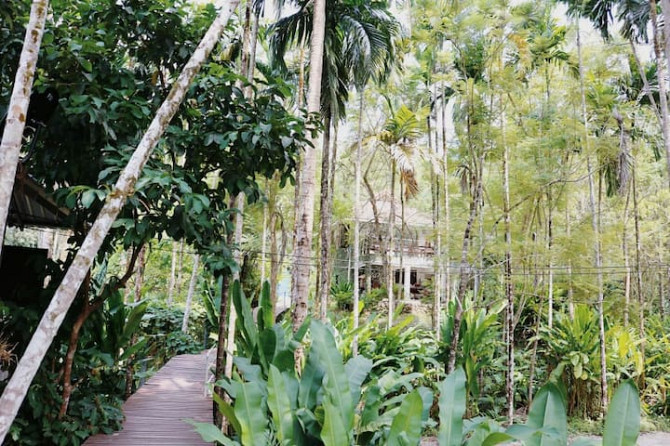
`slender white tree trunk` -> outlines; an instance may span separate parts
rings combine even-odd
[[[195,291],[195,287],[197,283],[199,262],[200,257],[199,254],[195,254],[194,257],[192,274],[191,275],[187,297],[185,307],[183,318],[182,327],[181,329],[183,333],[187,333],[188,329],[188,325],[193,296]]]
[[[169,283],[167,303],[170,307],[173,301],[176,280],[177,249],[177,244],[173,240],[172,245],[171,270],[170,278]]]
[[[263,226],[262,231],[261,254],[261,285],[266,281],[266,250],[267,246],[268,224],[268,204],[266,201],[263,205]]]
[[[441,257],[441,243],[439,221],[440,214],[439,209],[439,174],[436,164],[438,163],[434,160],[431,164],[431,185],[432,227],[435,238],[436,251],[433,260],[433,328],[436,337],[439,341],[441,335],[440,322],[441,300]],[[431,156],[438,158],[438,151],[437,147],[438,141],[437,128],[435,132],[435,150],[433,150],[432,141],[431,112],[426,118],[426,124],[428,136],[428,150]]]
[[[391,171],[391,185],[389,221],[389,242],[387,254],[389,267],[387,273],[387,286],[388,308],[387,329],[391,329],[393,325],[394,303],[394,263],[393,265],[395,246],[395,222],[396,218],[395,209],[395,188],[396,166],[396,162],[392,160]]]
[[[105,203],[44,314],[27,348],[0,399],[0,444],[4,440],[43,358],[64,318],[96,255],[118,214],[128,198],[134,191],[134,187],[148,158],[173,117],[176,113],[194,78],[216,44],[239,0],[231,0],[226,3],[191,57],[139,143],[128,164],[122,171],[119,179],[109,194]]]
[[[507,352],[507,366],[506,385],[508,420],[511,426],[514,420],[514,391],[515,387],[514,378],[514,370],[515,366],[514,355],[514,299],[512,277],[512,239],[511,226],[510,203],[509,164],[509,149],[505,140],[504,121],[505,117],[503,113],[501,120],[501,132],[503,144],[503,158],[502,162],[504,195],[503,197],[505,236],[505,257],[504,272],[505,294],[507,302],[506,314]]]
[[[657,62],[657,74],[661,115],[661,123],[666,159],[666,165],[668,173],[668,179],[670,182],[670,114],[668,108],[667,93],[666,64],[663,62],[670,62],[670,32],[665,31],[665,38],[663,38],[664,32],[660,29],[656,12],[657,0],[650,0],[650,17],[652,25],[654,54]],[[664,19],[670,18],[670,0],[661,0],[661,5],[663,13]],[[665,58],[662,57],[663,48],[665,51]]]
[[[231,304],[229,307],[229,319],[227,328],[225,370],[224,372],[226,377],[230,378],[232,374],[235,346],[236,321],[237,317],[235,306]],[[245,193],[239,193],[236,198],[236,202],[235,206],[238,212],[235,216],[235,223],[234,242],[235,248],[234,259],[236,264],[241,267],[242,262],[241,245],[243,229],[243,216],[245,200]],[[241,279],[239,270],[233,273],[233,281]],[[228,298],[232,299],[232,295]],[[225,318],[225,315],[220,316]]]
[[[629,323],[630,289],[631,291],[631,272],[629,255],[628,242],[627,225],[629,210],[630,193],[631,189],[629,186],[627,189],[625,206],[623,216],[622,243],[622,253],[625,267],[624,290],[624,298],[623,321],[624,327],[628,327]]]
[[[360,291],[359,286],[360,264],[360,192],[362,153],[362,122],[364,107],[364,88],[360,89],[359,96],[358,138],[357,143],[355,165],[354,206],[354,235],[353,258],[354,267],[353,281],[354,285],[353,290],[353,331],[356,332],[359,325],[359,309]],[[355,334],[352,345],[352,353],[355,357],[358,353],[358,338]]]
[[[322,149],[321,184],[320,211],[320,257],[317,266],[317,293],[319,305],[319,317],[325,321],[327,314],[327,304],[329,296],[330,286],[330,276],[328,267],[330,256],[330,211],[329,206],[331,158],[332,151],[331,146],[331,136],[334,112],[331,108],[330,115],[325,118],[325,127]]]
[[[578,20],[577,23],[577,47],[578,51],[582,115],[584,128],[585,148],[587,156],[587,163],[589,190],[589,199],[592,217],[592,228],[594,235],[593,247],[594,251],[594,265],[597,271],[598,291],[598,298],[597,302],[598,308],[600,353],[601,373],[601,412],[605,413],[608,401],[606,371],[606,354],[604,320],[604,298],[600,234],[598,221],[599,217],[596,206],[592,166],[589,151],[588,119],[587,117],[585,93],[581,40]]]
[[[567,292],[568,308],[568,313],[571,319],[574,317],[574,291],[572,277],[572,260],[568,258],[567,273],[568,288]],[[566,235],[568,240],[572,239],[571,238],[571,223],[570,208],[569,204],[570,202],[568,192],[565,192],[565,201]]]
[[[294,332],[303,324],[308,312],[308,303],[311,249],[314,213],[316,157],[316,150],[307,148],[303,157],[300,175],[300,193],[298,197],[296,220],[296,238],[294,256],[293,280],[295,293],[292,320]],[[326,0],[314,0],[313,27],[310,45],[310,71],[307,104],[308,113],[318,113],[320,108],[321,84],[324,48],[326,16]],[[302,353],[297,349],[297,359],[301,359]],[[314,147],[318,147],[318,141],[312,141]]]
[[[447,132],[446,123],[447,117],[446,113],[447,105],[447,101],[445,95],[446,88],[443,87],[442,112],[442,139],[443,161],[443,177],[444,199],[444,227],[445,233],[443,250],[445,259],[442,267],[445,285],[445,299],[448,304],[451,300],[450,247],[450,203],[449,180],[449,155],[447,145]]]
[[[20,153],[32,86],[48,8],[48,0],[33,0],[29,20],[8,109],[3,136],[0,145],[0,257],[4,239],[7,219]]]
[[[636,287],[639,309],[638,328],[641,341],[639,348],[643,362],[645,358],[646,339],[645,328],[645,298],[642,287],[641,253],[642,249],[641,240],[639,209],[638,205],[637,190],[637,181],[636,176],[637,168],[634,164],[632,171],[632,180],[633,210],[636,249],[635,253],[636,259]]]
[[[553,264],[552,250],[553,246],[553,202],[551,192],[551,186],[549,186],[547,194],[548,203],[547,234],[548,276],[548,317],[547,324],[550,330],[553,326],[554,293]]]

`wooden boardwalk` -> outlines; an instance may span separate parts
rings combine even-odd
[[[142,387],[126,401],[123,407],[125,418],[123,430],[109,435],[100,434],[89,438],[83,445],[88,446],[113,445],[122,446],[167,445],[211,445],[202,440],[193,430],[192,426],[183,420],[190,419],[202,422],[212,422],[212,400],[204,394],[205,371],[207,359],[205,353],[197,355],[179,355],[170,360]]]

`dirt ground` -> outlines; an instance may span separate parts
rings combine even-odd
[[[638,439],[637,446],[670,446],[670,432],[655,432],[651,433],[642,433]],[[438,446],[437,438],[433,437],[428,437],[421,440],[421,446]],[[509,445],[515,445],[519,443],[509,443]]]

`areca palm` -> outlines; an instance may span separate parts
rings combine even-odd
[[[604,38],[609,38],[614,21],[615,11],[617,20],[622,24],[621,35],[629,40],[633,49],[635,42],[647,42],[649,38],[647,31],[649,23],[651,23],[652,39],[657,66],[657,74],[659,93],[659,110],[657,114],[662,131],[666,157],[666,169],[670,180],[670,111],[667,103],[666,70],[662,60],[664,50],[666,61],[670,61],[670,55],[669,36],[660,29],[662,19],[657,16],[657,0],[560,0],[568,6],[569,13],[589,19],[600,32]],[[670,2],[666,0],[661,0],[661,4],[665,22],[667,23],[670,12]],[[647,92],[647,94],[651,97],[651,92]]]
[[[404,211],[404,200],[417,195],[419,188],[415,175],[415,169],[413,158],[416,141],[425,129],[425,120],[426,110],[412,111],[406,106],[402,105],[395,111],[389,100],[390,115],[387,119],[382,130],[368,140],[377,146],[385,156],[386,163],[390,162],[391,168],[391,191],[389,201],[388,231],[385,238],[381,233],[377,234],[378,238],[387,240],[383,261],[386,274],[386,282],[388,302],[388,317],[387,324],[390,329],[393,323],[393,309],[394,305],[393,284],[394,272],[392,262],[393,252],[394,252],[396,212],[395,207],[395,190],[396,176],[399,172],[400,184],[405,189],[401,202]],[[375,195],[369,182],[366,177],[365,181],[374,211],[377,231],[381,232],[381,227],[378,223],[380,219],[377,209]],[[405,222],[401,220],[401,228]]]
[[[351,85],[364,86],[371,77],[382,77],[389,72],[395,61],[394,41],[399,31],[399,24],[389,12],[385,1],[341,0],[329,3],[326,14],[325,48],[323,58],[321,110],[326,128],[323,145],[321,193],[321,269],[318,283],[321,305],[321,314],[324,318],[330,284],[330,223],[336,154],[336,142],[330,154],[331,125],[337,126],[337,119],[345,117],[345,104]],[[280,20],[271,28],[270,47],[275,64],[285,69],[284,57],[291,46],[307,41],[311,35],[311,1],[299,1],[297,12]]]

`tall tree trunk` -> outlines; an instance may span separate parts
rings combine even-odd
[[[222,9],[176,81],[170,93],[157,112],[151,124],[139,143],[128,164],[122,171],[119,179],[109,194],[105,203],[46,310],[24,354],[16,368],[0,399],[0,444],[4,440],[42,360],[64,318],[98,251],[122,207],[133,191],[142,169],[180,105],[197,73],[216,44],[228,20],[239,0],[230,0]]]
[[[459,269],[459,285],[456,297],[456,306],[454,316],[452,337],[446,370],[448,374],[454,371],[458,351],[458,347],[460,339],[460,329],[462,321],[464,301],[471,274],[471,267],[468,263],[468,256],[471,242],[473,225],[477,215],[483,190],[483,172],[484,154],[476,156],[475,146],[472,138],[473,134],[472,123],[471,119],[473,112],[472,108],[474,100],[474,93],[471,88],[468,92],[466,126],[468,151],[472,159],[470,170],[471,170],[471,179],[474,183],[474,190],[470,204],[470,210],[464,231]]]
[[[135,273],[135,280],[133,297],[133,302],[139,302],[142,296],[141,291],[143,285],[144,273],[147,259],[146,258],[146,245],[142,245],[139,251]],[[132,388],[134,372],[134,364],[135,356],[133,353],[128,359],[126,366],[126,381],[124,398],[128,399],[132,393]],[[137,334],[133,334],[131,338],[129,347],[131,347],[137,343]]]
[[[226,345],[228,330],[228,320],[226,316],[229,312],[229,308],[232,308],[229,292],[229,285],[230,277],[228,273],[224,273],[220,279],[220,289],[221,295],[219,311],[219,328],[217,344],[217,353],[215,367],[215,381],[222,379],[225,375]],[[223,419],[222,415],[214,402],[214,415],[217,426],[223,427]],[[215,386],[215,391],[221,399],[228,397],[222,386]]]
[[[476,180],[475,193],[470,204],[470,210],[464,232],[463,241],[461,252],[461,259],[459,269],[459,285],[456,297],[456,308],[454,318],[452,337],[449,354],[447,368],[447,374],[453,372],[455,366],[460,335],[460,327],[462,322],[463,310],[463,305],[467,289],[471,274],[471,267],[468,263],[468,256],[471,240],[472,227],[477,216],[477,211],[479,207],[479,203],[483,188],[481,175],[478,172]],[[483,162],[483,155],[480,162]]]
[[[501,132],[503,144],[503,188],[504,192],[503,197],[504,227],[505,225],[505,253],[504,270],[505,296],[507,301],[506,316],[506,328],[507,368],[506,383],[507,405],[508,412],[507,416],[510,426],[513,422],[514,416],[514,395],[515,391],[514,376],[514,303],[514,299],[512,277],[512,241],[510,207],[509,161],[509,149],[505,140],[505,135],[504,122],[505,116],[503,112],[501,119]]]
[[[399,184],[399,191],[401,210],[401,216],[400,237],[398,249],[399,255],[399,273],[402,291],[398,294],[403,295],[403,299],[409,300],[410,289],[409,288],[409,277],[405,276],[404,262],[405,236],[404,232],[405,222],[405,209],[404,182],[401,174]]]
[[[639,213],[637,193],[637,181],[636,177],[637,167],[633,165],[632,177],[633,213],[635,232],[636,252],[635,250],[636,262],[636,290],[638,299],[639,311],[639,316],[638,324],[639,334],[641,341],[639,349],[642,357],[642,361],[644,361],[645,355],[645,299],[642,287],[641,252],[642,248],[641,243],[641,235],[639,221]],[[642,386],[644,382],[644,370],[639,384]]]
[[[668,175],[668,181],[670,181],[670,115],[668,109],[666,75],[666,65],[662,53],[662,48],[665,48],[665,60],[670,67],[670,32],[665,32],[665,38],[663,38],[664,32],[659,25],[657,15],[657,4],[656,0],[650,0],[650,17],[652,25],[653,41],[653,45],[656,61],[659,96],[661,112],[661,125],[666,158],[666,163]],[[661,5],[666,23],[670,16],[670,0],[661,0]]]
[[[142,244],[133,249],[130,257],[126,263],[124,275],[117,280],[113,282],[113,290],[109,290],[103,289],[97,297],[93,301],[89,302],[90,286],[90,272],[86,277],[78,293],[83,301],[82,305],[82,309],[72,328],[63,367],[63,382],[62,401],[58,416],[60,420],[66,415],[69,402],[74,387],[72,384],[72,371],[74,359],[77,349],[81,328],[91,314],[98,310],[104,303],[106,299],[112,292],[117,291],[125,287],[127,282],[132,276],[135,271],[135,266],[144,245]],[[105,287],[110,287],[112,282],[108,282]]]
[[[357,136],[357,142],[355,160],[354,210],[354,236],[353,257],[354,269],[353,308],[353,330],[356,334],[359,324],[359,317],[360,285],[359,283],[360,269],[360,203],[361,165],[362,161],[362,138],[363,133],[362,128],[363,123],[364,99],[364,94],[365,90],[363,86],[359,92],[359,110]],[[358,336],[354,335],[352,346],[352,356],[358,355]]]
[[[235,206],[238,211],[235,215],[234,220],[234,241],[235,251],[233,256],[238,268],[232,275],[233,281],[240,279],[240,272],[242,265],[242,254],[241,247],[243,228],[243,216],[245,200],[245,194],[240,191],[235,200]],[[226,342],[225,377],[232,377],[233,364],[235,347],[235,336],[237,315],[234,305],[229,305],[228,319]]]
[[[553,326],[554,291],[553,290],[553,261],[552,257],[553,237],[553,203],[551,187],[550,185],[547,190],[547,204],[548,208],[547,225],[547,233],[548,275],[548,327],[550,330]]]
[[[568,313],[571,319],[574,317],[574,292],[572,276],[572,260],[568,258],[567,272],[568,288],[567,292],[568,308]],[[571,219],[569,207],[569,203],[570,203],[568,195],[566,191],[565,205],[566,223],[566,232],[567,240],[571,240]]]
[[[251,42],[253,0],[247,0],[244,10],[245,16],[242,43],[242,49],[239,68],[241,75],[249,79],[252,69],[255,65],[255,61],[252,58]],[[242,238],[244,219],[245,194],[241,191],[235,198],[235,202],[234,206],[237,210],[234,219],[234,261],[238,268],[232,274],[233,281],[240,280],[240,273],[242,266]],[[228,319],[226,341],[226,348],[225,367],[224,372],[226,377],[230,378],[232,374],[235,345],[236,319],[237,317],[234,305],[229,305]],[[244,88],[244,94],[247,100],[252,100],[252,88]],[[255,56],[255,49],[253,53]]]
[[[198,271],[200,255],[195,253],[193,261],[193,268],[190,280],[188,292],[184,312],[182,325],[181,329],[183,333],[188,333],[188,325],[189,319],[193,296],[194,294],[198,276]]]
[[[584,130],[584,138],[585,150],[587,154],[587,163],[589,190],[589,199],[592,217],[592,228],[594,235],[593,250],[594,248],[594,265],[597,271],[598,289],[598,299],[597,303],[598,309],[601,374],[600,382],[601,392],[601,412],[605,414],[608,399],[607,390],[606,365],[606,353],[604,319],[604,299],[602,266],[600,233],[599,228],[599,217],[595,201],[595,190],[593,178],[593,173],[589,151],[589,134],[584,81],[584,69],[583,65],[581,39],[579,27],[579,23],[577,20],[577,43],[579,62],[579,70],[582,114]]]
[[[183,283],[182,279],[183,269],[183,263],[185,251],[185,243],[183,238],[179,244],[179,250],[177,264],[176,288],[176,295],[177,297],[181,296],[181,288]]]
[[[297,203],[295,258],[292,279],[295,286],[294,305],[292,320],[293,330],[297,331],[302,325],[308,315],[308,301],[310,270],[310,264],[314,209],[314,203],[316,154],[315,150],[307,149],[304,154],[300,176],[300,193]],[[310,45],[310,71],[307,107],[309,113],[318,113],[320,108],[321,84],[324,49],[326,11],[326,0],[314,0],[313,21],[313,26]],[[302,349],[296,349],[296,364],[301,367],[303,355]]]
[[[435,303],[433,325],[434,323],[434,329],[438,336],[440,335],[440,315],[442,296],[442,285],[443,281],[442,276],[442,239],[441,216],[441,202],[440,198],[441,194],[439,169],[438,170],[440,146],[439,137],[439,133],[436,127],[435,134],[434,151],[430,147],[430,131],[428,135],[429,139],[429,149],[434,155],[436,159],[433,163],[433,167],[431,170],[431,176],[434,176],[433,217],[433,228],[435,235],[435,242],[434,279]],[[436,126],[438,125],[437,112],[436,114]]]
[[[395,247],[394,245],[395,239],[395,221],[396,217],[395,210],[395,190],[396,168],[396,162],[392,160],[391,167],[391,183],[390,206],[389,217],[388,232],[389,241],[387,253],[389,267],[387,273],[387,288],[388,308],[387,329],[390,329],[393,325],[394,301],[394,267],[393,263]]]
[[[444,218],[444,225],[445,235],[443,243],[444,247],[443,250],[445,259],[442,263],[443,265],[442,270],[444,274],[445,290],[445,297],[447,304],[451,299],[451,277],[450,270],[451,266],[450,257],[450,229],[450,204],[449,181],[449,159],[446,134],[446,110],[447,106],[446,93],[443,82],[442,109],[442,140],[443,162]]]
[[[170,279],[169,281],[168,294],[167,305],[171,306],[173,301],[175,288],[176,271],[177,257],[177,244],[173,240],[172,244],[171,267]]]
[[[331,152],[330,169],[329,194],[328,199],[328,217],[332,227],[334,201],[336,169],[337,164],[339,133],[339,121],[336,119],[333,123],[332,148]],[[328,284],[331,284],[334,262],[334,258],[332,250],[332,246],[329,248],[328,273]],[[333,231],[330,231],[329,240],[332,245]]]
[[[283,218],[277,205],[278,181],[278,177],[276,176],[269,182],[268,199],[268,211],[270,215],[270,222],[269,226],[270,238],[270,296],[273,308],[273,314],[277,315],[278,307],[277,309],[278,301],[277,290],[279,273],[285,257],[287,245],[286,234]],[[277,231],[277,223],[279,219],[279,227],[282,236],[281,249],[278,248]]]
[[[91,312],[91,305],[89,304],[90,282],[90,272],[86,277],[79,291],[80,298],[82,301],[82,308],[79,315],[73,324],[68,345],[68,349],[66,353],[63,370],[63,382],[62,401],[58,416],[58,419],[62,419],[66,415],[69,402],[74,387],[72,384],[72,371],[75,355],[77,350],[80,333],[81,328]]]
[[[266,254],[267,246],[268,224],[268,203],[264,201],[263,206],[262,236],[261,245],[261,261],[260,259],[261,267],[261,284],[264,284],[267,278],[266,275]],[[267,185],[266,187],[266,194],[267,192]]]
[[[317,294],[319,301],[319,317],[325,321],[327,313],[327,305],[330,288],[330,278],[328,265],[330,257],[330,220],[329,199],[330,189],[329,185],[330,179],[330,172],[331,146],[330,148],[333,110],[332,109],[324,119],[324,133],[322,151],[321,182],[320,213],[321,213],[320,224],[320,259],[317,265],[318,276],[317,289]]]
[[[627,188],[623,218],[622,241],[622,253],[625,267],[624,290],[624,300],[623,319],[624,327],[628,327],[629,323],[630,291],[631,289],[631,273],[629,252],[628,245],[628,241],[627,226],[629,209],[630,193],[631,188]]]
[[[7,113],[4,130],[0,144],[0,257],[1,257],[6,225],[23,138],[31,91],[48,9],[48,0],[34,0],[32,3],[29,21],[27,26],[21,54]],[[0,444],[4,437],[0,429]]]
[[[302,196],[301,191],[301,186],[302,182],[301,177],[304,161],[302,157],[298,156],[295,172],[294,201],[293,211],[294,209],[294,224],[291,243],[293,267],[291,281],[291,297],[293,301],[297,295],[298,283],[296,279],[296,271],[297,263],[304,261],[298,258],[297,240],[300,214],[300,207],[297,205],[300,201]],[[296,105],[298,110],[302,108],[304,103],[305,62],[305,43],[303,38],[300,45],[299,56],[299,69]],[[305,307],[304,314],[307,315],[307,310]],[[307,284],[310,282],[307,279]],[[316,160],[313,161],[315,165]]]
[[[389,257],[387,254],[387,240],[386,233],[381,224],[381,218],[377,203],[376,196],[372,187],[368,179],[368,175],[374,158],[374,153],[370,158],[366,171],[362,176],[362,179],[368,193],[371,206],[372,207],[375,233],[379,247],[379,251],[383,266],[382,277],[385,279],[388,275],[388,271],[390,268],[389,261]],[[368,262],[368,272],[366,280],[366,290],[371,290],[371,277],[372,271],[371,264]]]

